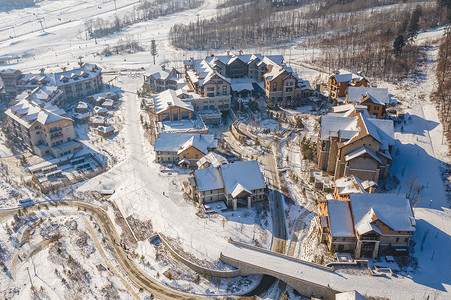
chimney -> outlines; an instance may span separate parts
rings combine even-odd
[[[60,68],[64,71],[62,72],[66,72],[67,68],[65,67]]]
[[[41,68],[40,71],[40,75],[44,75],[45,68]]]
[[[162,65],[161,68],[163,72],[165,69],[165,65]]]
[[[227,56],[230,56],[230,50],[227,50]]]
[[[239,55],[242,55],[243,53],[243,51],[241,50],[239,50]]]

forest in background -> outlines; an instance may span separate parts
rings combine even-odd
[[[432,98],[435,102],[443,125],[444,135],[447,137],[448,141],[451,141],[451,29],[449,29],[444,37],[439,49],[439,55],[437,63],[436,72],[437,86],[436,90],[432,93]]]
[[[381,0],[354,1],[350,0],[332,0],[320,1],[316,0],[284,1],[284,6],[277,1],[252,0],[244,3],[236,0],[226,0],[219,3],[220,8],[216,17],[189,23],[173,25],[170,32],[170,41],[174,47],[192,50],[204,50],[235,49],[275,45],[282,47],[296,40],[299,47],[312,48],[320,48],[321,52],[312,57],[312,63],[330,69],[344,68],[362,71],[369,76],[394,80],[400,80],[414,70],[419,53],[418,49],[413,42],[418,32],[446,23],[449,18],[449,0],[423,2],[415,1]]]
[[[169,15],[178,12],[198,7],[203,4],[204,0],[143,0],[132,13],[122,17],[115,16],[112,20],[100,18],[87,20],[84,25],[89,36],[93,38],[99,38],[107,35],[116,33],[133,24],[154,19],[163,16]]]

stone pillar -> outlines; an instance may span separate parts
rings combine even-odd
[[[380,241],[378,241],[375,243],[375,247],[374,248],[372,257],[373,259],[377,258],[378,254]]]
[[[233,198],[232,197],[233,209],[235,212],[237,209],[237,199]]]
[[[247,208],[250,209],[251,207],[251,196],[248,196],[247,199]]]
[[[355,251],[355,257],[356,259],[360,258],[361,250],[362,243],[360,239],[359,241],[358,239]]]
[[[338,148],[337,141],[332,140],[331,142],[330,140],[330,146],[328,155],[326,171],[331,173],[335,172],[336,165],[337,161]]]

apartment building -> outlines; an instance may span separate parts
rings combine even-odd
[[[53,73],[45,73],[45,69],[41,69],[39,74],[24,74],[19,70],[9,69],[0,71],[0,77],[4,83],[5,91],[9,99],[13,99],[22,92],[28,90],[32,90],[38,87],[45,86],[57,86],[63,93],[62,101],[66,102],[69,101],[80,100],[91,94],[98,93],[102,86],[102,69],[95,64],[80,63],[79,66],[71,70],[65,67],[61,71]]]
[[[8,118],[8,124],[12,134],[20,140],[32,151],[40,156],[50,154],[55,157],[59,157],[73,153],[82,148],[81,144],[75,140],[75,136],[73,126],[73,120],[67,117],[65,111],[54,105],[62,95],[62,91],[55,87],[49,87],[45,86],[36,88],[31,93],[25,92],[25,97],[20,100],[14,105],[7,109],[5,113]]]

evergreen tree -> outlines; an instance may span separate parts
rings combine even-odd
[[[417,5],[412,14],[407,29],[407,39],[409,42],[413,42],[417,35],[420,28],[419,21],[422,14],[422,11],[421,6]]]
[[[405,39],[403,35],[399,33],[396,37],[393,44],[393,50],[395,55],[398,56],[402,51],[402,49],[405,45],[406,44]]]

